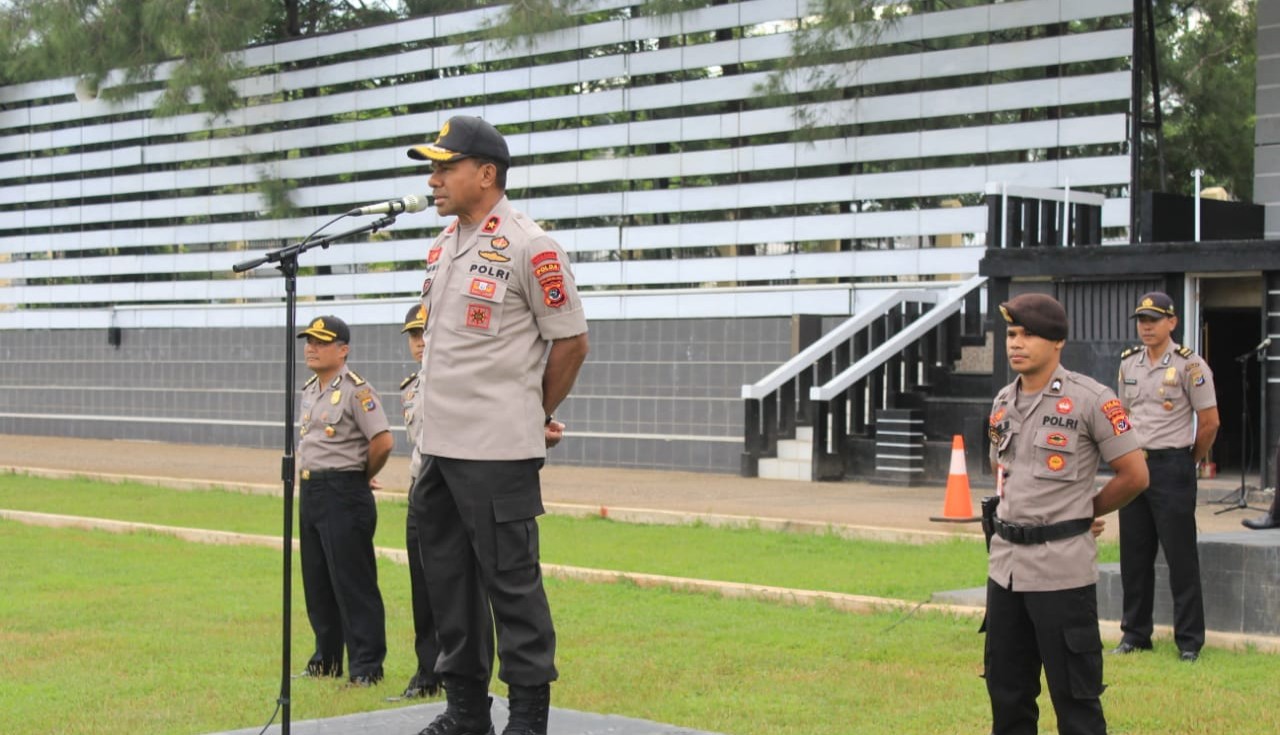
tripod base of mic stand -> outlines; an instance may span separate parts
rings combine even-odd
[[[1206,504],[1213,505],[1224,505],[1229,506],[1213,512],[1217,515],[1232,511],[1248,509],[1266,513],[1267,509],[1250,506],[1247,501],[1249,489],[1251,487],[1243,485],[1241,487],[1216,500],[1210,501]]]

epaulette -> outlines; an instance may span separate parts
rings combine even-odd
[[[1126,349],[1120,355],[1121,359],[1124,359],[1143,350],[1145,346],[1140,344]]]
[[[411,374],[402,381],[399,386],[399,390],[403,390],[411,384],[417,377],[417,373]]]
[[[306,388],[317,382],[318,378],[318,374],[313,374],[309,380],[307,380],[303,387]]]
[[[348,374],[356,386],[363,385],[366,381],[353,371],[348,370]]]
[[[1185,358],[1189,358],[1194,355],[1194,351],[1188,347],[1182,346],[1177,350],[1177,354]]]

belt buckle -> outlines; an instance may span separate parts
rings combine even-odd
[[[301,472],[301,480],[310,480],[310,470],[304,468]]]

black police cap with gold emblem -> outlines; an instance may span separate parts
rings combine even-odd
[[[1068,337],[1069,325],[1065,309],[1057,300],[1044,294],[1034,293],[1025,293],[1017,296],[999,306],[999,310],[1007,323],[1014,326],[1020,326],[1030,333],[1052,341],[1064,340]]]
[[[346,323],[335,316],[320,316],[312,320],[307,327],[296,335],[298,338],[313,337],[325,343],[335,342],[350,343],[350,330]]]
[[[1175,306],[1173,300],[1168,294],[1161,292],[1151,292],[1142,296],[1137,307],[1130,318],[1136,318],[1140,316],[1146,316],[1158,318],[1163,318],[1176,316]]]
[[[404,323],[401,333],[404,333],[414,329],[425,329],[425,307],[420,304],[411,306],[405,317]]]
[[[411,159],[445,162],[471,157],[482,157],[510,166],[510,156],[507,144],[503,136],[490,124],[479,117],[455,116],[447,121],[438,133],[434,142],[410,148],[406,153]]]

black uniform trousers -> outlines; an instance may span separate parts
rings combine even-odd
[[[1151,647],[1152,620],[1155,590],[1155,560],[1158,546],[1163,549],[1173,598],[1175,641],[1180,650],[1198,652],[1204,644],[1205,628],[1195,515],[1197,486],[1194,459],[1190,450],[1148,451],[1147,463],[1151,480],[1148,489],[1119,511],[1121,570],[1123,593],[1123,640],[1141,648]]]
[[[300,536],[302,574],[307,613],[316,638],[316,648],[307,668],[336,676],[341,674],[344,643],[349,655],[349,675],[382,678],[386,652],[384,607],[378,586],[373,540],[377,517],[375,502],[364,472],[313,471],[301,483]]]
[[[1040,671],[1043,666],[1061,735],[1106,735],[1106,726],[1101,704],[1103,660],[1097,615],[1096,585],[1056,591],[1022,592],[1006,589],[988,578],[986,623],[985,676],[993,713],[992,735],[1036,735],[1039,711],[1036,700],[1040,692]]]
[[[418,523],[422,564],[441,649],[436,671],[439,675],[487,682],[492,669],[494,625],[496,621],[499,678],[510,685],[535,686],[555,681],[555,634],[541,576],[537,518],[543,511],[538,473],[543,460],[490,461],[462,460],[424,455],[422,469],[412,489],[412,507]]]
[[[412,612],[414,624],[414,647],[417,660],[417,670],[413,678],[419,685],[425,686],[440,679],[435,671],[440,650],[434,617],[431,610],[422,560],[417,517],[411,504],[406,517],[406,545],[410,574]]]

